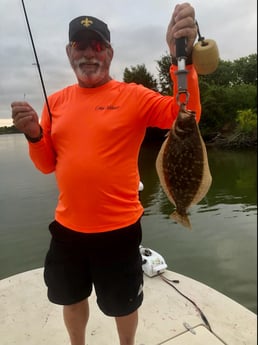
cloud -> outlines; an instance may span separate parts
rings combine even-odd
[[[48,94],[76,81],[66,56],[65,49],[68,37],[68,24],[71,19],[80,15],[92,15],[98,17],[107,22],[110,28],[112,42],[115,52],[111,70],[112,77],[122,81],[124,68],[140,64],[145,64],[148,71],[157,76],[157,62],[168,50],[165,40],[165,33],[175,4],[168,0],[108,0],[104,2],[100,0],[95,0],[91,3],[86,3],[80,0],[56,0],[51,2],[40,0],[24,0],[39,61],[46,89]],[[10,117],[10,103],[15,100],[26,98],[40,114],[44,100],[40,81],[22,7],[21,1],[13,0],[1,0],[0,5],[1,20],[0,25],[0,39],[1,43],[0,58],[0,118]],[[220,53],[220,57],[224,60],[232,60],[257,52],[256,38],[256,0],[248,0],[248,4],[240,0],[216,0],[203,2],[203,0],[194,0],[190,3],[195,7],[196,17],[200,26],[201,34],[206,38],[212,38],[217,42]]]

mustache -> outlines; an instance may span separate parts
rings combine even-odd
[[[83,57],[79,59],[73,61],[75,67],[80,67],[81,64],[99,64],[99,61],[94,58],[87,59],[86,57]]]

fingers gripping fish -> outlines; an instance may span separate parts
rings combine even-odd
[[[188,110],[182,105],[180,108],[178,116],[160,150],[156,162],[156,167],[160,182],[163,189],[171,203],[177,208],[171,215],[171,218],[191,230],[191,224],[187,214],[189,207],[196,204],[202,200],[207,193],[211,185],[212,179],[209,168],[206,148],[200,133],[198,125],[195,118],[195,112]]]

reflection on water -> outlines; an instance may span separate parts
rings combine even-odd
[[[213,150],[208,150],[209,163],[213,181],[210,190],[201,202],[190,209],[190,218],[193,230],[189,231],[177,224],[169,217],[174,208],[167,199],[159,184],[157,175],[154,168],[155,160],[159,147],[149,145],[142,148],[140,163],[141,178],[144,183],[145,188],[141,195],[141,199],[145,207],[145,213],[143,219],[144,243],[148,246],[154,248],[164,255],[170,269],[200,280],[243,304],[256,313],[256,258],[257,254],[256,237],[257,206],[256,201],[256,165],[257,159],[256,152],[236,152]]]
[[[173,208],[160,187],[155,168],[155,159],[159,148],[158,144],[149,144],[142,147],[139,163],[141,178],[144,184],[144,189],[141,193],[141,198],[145,211],[142,221],[143,229],[143,244],[161,253],[164,257],[170,269],[198,280],[211,286],[256,312],[256,219],[257,215],[256,196],[256,152],[236,152],[209,150],[208,153],[213,182],[208,194],[201,202],[190,209],[190,218],[193,230],[190,231],[177,224],[169,218]],[[26,144],[22,135],[1,135],[0,140],[0,174],[1,178],[0,191],[0,279],[13,274],[42,266],[49,241],[48,224],[52,219],[57,196],[55,181],[53,175],[43,175],[34,168],[28,157]]]

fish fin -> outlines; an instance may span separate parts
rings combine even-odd
[[[174,220],[178,223],[182,225],[190,230],[192,229],[191,224],[189,218],[185,213],[185,215],[181,215],[176,211],[174,211],[170,216],[170,218]]]
[[[175,206],[176,206],[175,202],[171,194],[168,189],[165,179],[163,167],[163,158],[164,152],[168,139],[169,138],[166,138],[161,147],[156,159],[156,169],[159,179],[161,186],[162,187],[170,202]]]
[[[190,206],[198,204],[205,196],[208,192],[212,183],[212,178],[209,167],[208,158],[206,147],[206,146],[202,138],[202,137],[200,138],[203,150],[203,177],[201,183],[195,196],[191,202]]]

